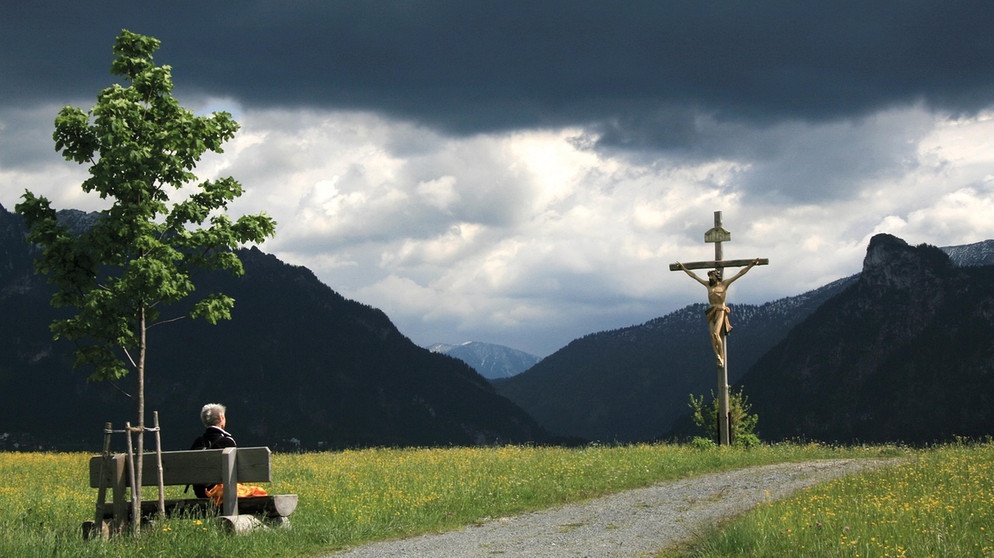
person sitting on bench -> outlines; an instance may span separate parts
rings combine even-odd
[[[225,431],[226,421],[226,406],[216,403],[205,404],[200,413],[200,419],[206,428],[205,432],[194,441],[190,449],[218,449],[237,446],[236,442],[229,432]],[[194,492],[198,498],[207,498],[207,492],[215,485],[205,485],[193,484]]]

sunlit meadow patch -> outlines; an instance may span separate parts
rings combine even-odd
[[[953,445],[917,453],[901,465],[839,480],[805,491],[789,500],[767,503],[718,531],[701,537],[694,556],[705,557],[728,556],[833,556],[860,557],[949,556],[994,556],[994,444],[975,445]]]

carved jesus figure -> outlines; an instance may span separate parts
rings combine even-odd
[[[682,263],[676,263],[683,271],[707,288],[709,306],[706,312],[712,344],[719,366],[724,367],[724,338],[731,329],[729,318],[730,309],[726,306],[725,302],[729,285],[742,276],[761,260],[757,258],[729,279],[723,281],[721,271],[717,269],[708,272],[708,281],[704,280],[685,267]]]

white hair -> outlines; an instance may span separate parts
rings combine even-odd
[[[211,403],[204,405],[200,413],[200,418],[202,422],[206,427],[219,425],[222,416],[226,415],[226,408],[224,405],[217,403]]]

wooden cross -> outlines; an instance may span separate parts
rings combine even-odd
[[[711,261],[690,262],[682,265],[688,269],[700,269],[711,268],[719,270],[728,267],[742,267],[751,264],[755,260],[747,260],[743,259],[733,260],[723,260],[722,246],[722,242],[727,241],[731,241],[731,233],[722,227],[722,222],[721,211],[714,211],[714,227],[705,232],[705,243],[714,243],[715,259]],[[679,263],[674,263],[669,266],[670,271],[679,271],[682,270]],[[768,265],[769,260],[761,257],[756,265]]]
[[[719,412],[719,445],[727,445],[731,444],[730,427],[727,346],[725,337],[728,327],[727,308],[724,304],[727,286],[755,265],[768,265],[768,259],[762,258],[751,260],[723,260],[722,242],[731,241],[731,233],[722,227],[721,211],[714,211],[714,227],[705,233],[705,243],[715,243],[715,257],[713,261],[707,261],[671,264],[668,268],[672,271],[684,271],[708,288],[710,305],[708,309],[709,330],[715,350],[718,367],[717,373]],[[688,270],[710,268],[715,270],[717,284],[709,281],[705,281]],[[722,275],[725,267],[747,267],[729,280],[723,282]]]

